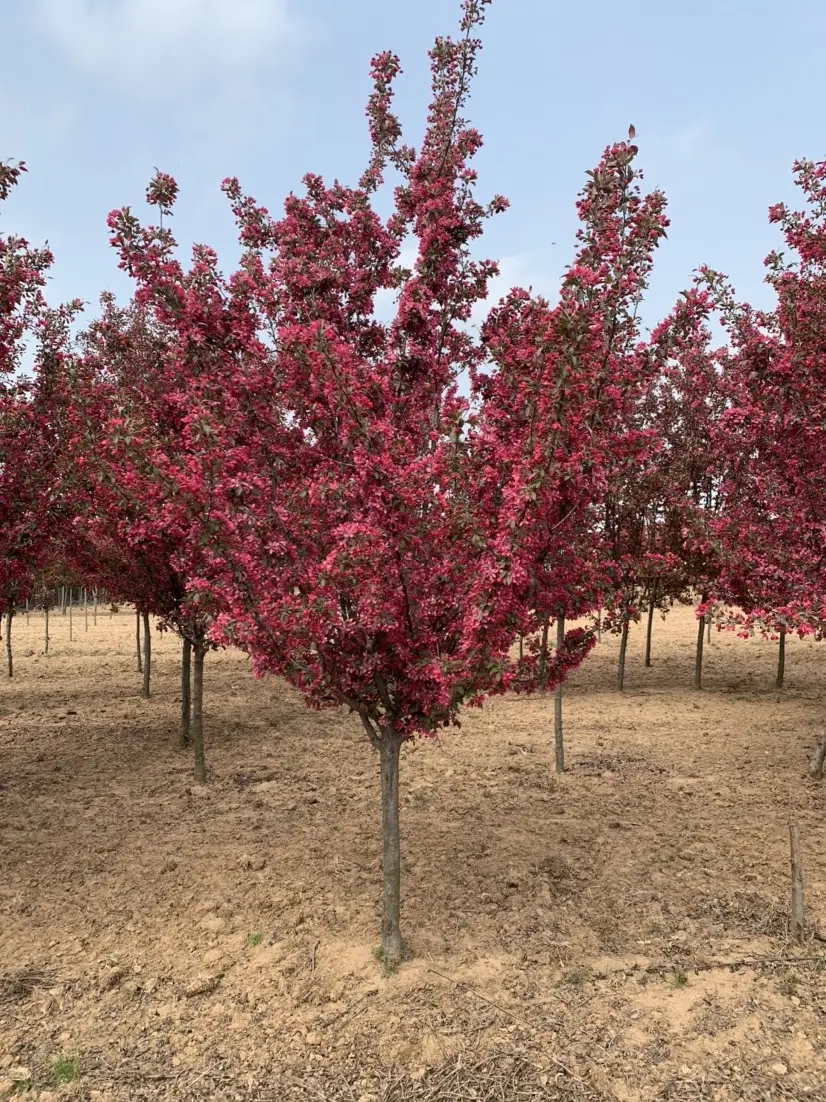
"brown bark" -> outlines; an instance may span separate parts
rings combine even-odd
[[[13,678],[13,659],[11,631],[12,627],[12,621],[14,614],[14,608],[11,604],[8,609],[6,621],[6,632],[5,634],[6,642],[8,677]]]
[[[403,943],[400,926],[401,872],[399,812],[399,765],[402,737],[391,728],[382,732],[379,746],[380,754],[383,856],[383,906],[381,936],[381,947],[383,959],[391,965],[397,964],[403,956]]]
[[[820,741],[811,758],[809,766],[809,774],[816,779],[823,779],[824,773],[824,765],[826,762],[826,732],[822,732]]]
[[[789,823],[790,839],[791,895],[789,932],[791,939],[799,943],[804,940],[805,933],[804,910],[804,897],[802,863],[798,825],[796,819],[792,818]]]
[[[98,599],[98,592],[96,586],[93,592],[93,623],[96,627],[97,623]]]
[[[143,679],[141,695],[145,698],[149,698],[150,694],[151,658],[151,637],[149,617],[148,611],[144,610],[142,614],[143,626]]]
[[[203,728],[203,675],[206,647],[204,643],[200,642],[193,645],[193,661],[192,665],[193,679],[191,733],[194,751],[194,771],[195,779],[200,783],[206,783],[206,771],[204,751]]]
[[[698,621],[698,629],[695,659],[694,686],[698,690],[702,689],[702,675],[703,653],[705,634],[705,617],[701,617]],[[704,603],[707,598],[707,594],[703,594],[700,600]]]
[[[72,590],[70,587],[69,592],[68,606],[69,624],[69,642],[73,641],[73,617],[72,594]]]
[[[785,649],[786,631],[783,626],[780,630],[779,642],[778,665],[776,681],[776,687],[781,690],[784,684],[785,670]]]
[[[656,604],[656,587],[655,585],[649,598],[646,638],[645,659],[644,663],[646,668],[651,668],[651,652],[653,623]]]
[[[84,612],[84,631],[88,633],[89,622],[88,599],[88,593],[86,588],[84,587],[82,592]]]
[[[617,681],[617,687],[620,692],[624,690],[624,681],[627,650],[629,631],[629,623],[627,619],[623,623],[620,646]]]
[[[560,773],[565,771],[564,754],[564,747],[562,701],[563,686],[561,681],[555,689],[554,698],[554,730],[555,752],[555,772]],[[560,615],[557,620],[557,638],[556,642],[557,652],[563,647],[565,635],[565,615]]]
[[[141,636],[141,616],[140,609],[136,608],[136,643],[137,665],[137,669],[140,674],[142,671],[142,659]]]
[[[49,610],[47,605],[44,610],[44,633],[45,637],[44,642],[44,653],[48,654],[49,646]]]
[[[181,679],[182,701],[180,737],[180,745],[183,749],[188,746],[190,741],[191,707],[191,662],[192,642],[184,636],[182,643]]]

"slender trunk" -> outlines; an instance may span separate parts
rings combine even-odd
[[[602,611],[601,607],[598,611],[597,622],[597,639],[598,643],[601,642],[602,636]]]
[[[87,590],[84,586],[82,593],[84,612],[84,631],[88,632],[89,621],[88,608],[88,595]]]
[[[538,669],[540,684],[544,684],[544,681],[547,671],[548,638],[549,634],[549,620],[546,619],[543,623],[542,630]]]
[[[48,606],[44,609],[44,632],[45,636],[44,649],[44,653],[48,654],[49,646],[49,611]]]
[[[137,669],[140,674],[143,668],[142,663],[141,632],[141,614],[139,609],[136,609],[136,639]]]
[[[776,687],[781,690],[784,684],[785,668],[785,650],[786,630],[784,626],[780,629],[779,644],[778,666],[776,681]]]
[[[26,615],[26,622],[27,628],[30,624],[30,609],[29,600],[30,599],[26,598],[26,603],[25,607]]]
[[[72,591],[70,588],[69,593],[68,607],[69,619],[69,642],[73,641],[73,620],[72,597]]]
[[[518,649],[519,647],[519,658],[520,662],[524,659],[524,636],[521,632],[519,635]]]
[[[61,614],[65,617],[67,609],[66,586],[60,586],[60,594]]]
[[[143,623],[143,646],[144,650],[143,661],[143,682],[141,695],[145,698],[149,698],[150,692],[151,652],[151,637],[149,617],[148,611],[144,610],[142,615]]]
[[[712,627],[710,615],[705,616],[706,624],[706,641],[710,646],[711,640],[711,633]]]
[[[651,656],[652,634],[657,594],[655,585],[649,598],[645,655],[645,668],[651,668]]]
[[[811,758],[809,765],[809,774],[816,779],[823,779],[824,771],[824,763],[826,763],[826,733],[821,731],[820,741]]]
[[[206,772],[204,752],[203,729],[203,674],[206,646],[202,643],[195,643],[194,647],[192,709],[191,732],[194,750],[194,774],[197,781],[202,784],[206,782]]]
[[[555,769],[558,774],[565,771],[564,754],[564,743],[562,717],[562,696],[563,690],[561,680],[554,692],[554,726],[555,748]],[[557,654],[561,651],[564,644],[565,632],[565,617],[561,613],[557,620],[557,638],[556,642]]]
[[[98,601],[98,591],[96,586],[93,591],[93,623],[96,627],[97,623]]]
[[[702,688],[702,672],[703,654],[705,634],[705,622],[702,616],[698,621],[698,626],[695,661],[694,686],[698,690]]]
[[[400,899],[401,877],[399,812],[399,764],[402,739],[393,729],[383,731],[380,743],[381,795],[383,851],[383,906],[381,935],[382,939],[381,946],[383,958],[389,964],[396,964],[402,959],[403,947],[400,925]]]
[[[620,692],[624,690],[624,680],[629,629],[629,623],[626,618],[623,623],[620,646],[617,683],[617,687]]]
[[[6,625],[6,647],[7,655],[8,677],[13,678],[13,657],[11,636],[12,622],[14,614],[14,606],[10,604],[7,614]]]
[[[804,895],[802,865],[798,824],[796,818],[791,818],[789,823],[790,839],[791,895],[791,908],[789,928],[789,933],[792,940],[801,943],[804,939],[805,933],[804,910]]]
[[[182,643],[181,679],[182,699],[180,738],[180,745],[183,749],[188,746],[190,741],[191,701],[191,662],[192,642],[184,636]]]

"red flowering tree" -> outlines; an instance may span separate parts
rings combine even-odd
[[[62,332],[79,304],[75,303],[54,312],[47,309],[42,294],[46,273],[53,260],[50,251],[32,249],[22,237],[0,235],[0,614],[6,613],[6,646],[9,677],[13,672],[11,624],[16,606],[31,594],[37,573],[49,556],[62,507],[58,485],[58,446],[53,421],[56,411],[54,399],[54,376]],[[5,200],[26,166],[0,163],[0,202]],[[27,339],[36,343],[33,378],[21,378],[18,373]]]
[[[796,212],[779,203],[770,209],[770,220],[781,226],[791,257],[773,251],[767,259],[767,281],[778,295],[775,310],[759,311],[737,301],[721,276],[706,272],[707,281],[719,297],[732,347],[725,378],[728,404],[716,442],[726,462],[721,491],[725,506],[714,530],[727,554],[715,597],[738,607],[720,613],[724,622],[746,635],[758,631],[767,636],[790,630],[821,637],[826,619],[826,318],[826,162],[799,161],[795,166],[796,182],[804,194],[805,208]]]
[[[149,696],[150,650],[149,615],[157,616],[160,628],[171,628],[183,639],[181,744],[194,743],[196,780],[205,781],[202,711],[203,663],[207,648],[208,617],[187,592],[188,573],[198,558],[198,537],[193,531],[192,515],[182,497],[178,475],[187,455],[186,393],[176,369],[175,352],[169,335],[140,302],[119,309],[111,295],[103,295],[101,316],[80,337],[80,348],[64,378],[71,400],[66,446],[76,518],[72,538],[67,540],[65,554],[77,574],[112,594],[135,605],[144,623],[143,695]],[[194,652],[194,692],[190,694],[191,658]]]
[[[313,707],[348,705],[380,755],[384,854],[383,952],[390,961],[401,957],[398,787],[400,749],[405,740],[458,721],[460,707],[506,689],[553,689],[590,649],[592,635],[569,631],[553,653],[540,643],[513,660],[510,645],[563,608],[567,614],[592,606],[598,587],[585,511],[605,491],[605,463],[646,447],[625,416],[652,361],[632,348],[633,312],[664,224],[661,196],[640,197],[631,165],[636,149],[623,143],[610,149],[581,197],[582,239],[558,309],[517,290],[493,311],[476,340],[467,325],[473,305],[484,299],[495,265],[470,254],[487,216],[505,208],[500,197],[485,208],[474,199],[471,160],[482,140],[463,118],[486,0],[464,0],[461,40],[438,39],[431,53],[433,94],[422,148],[405,146],[390,101],[399,62],[387,52],[373,61],[374,90],[368,109],[373,154],[357,189],[306,176],[304,197],[291,196],[279,221],[227,181],[246,251],[240,269],[225,283],[209,250],[197,249],[189,276],[171,258],[169,238],[138,226],[128,211],[112,215],[124,263],[138,280],[138,294],[175,333],[180,357],[188,356],[187,392],[190,404],[189,503],[201,518],[205,558],[189,585],[217,615],[215,635],[248,651],[257,672],[276,671],[300,689]],[[399,178],[392,215],[384,220],[373,208],[374,196],[391,168]],[[396,317],[384,325],[373,316],[377,292],[396,289]],[[419,245],[414,269],[399,266],[400,249],[410,235]],[[580,564],[589,564],[587,580],[571,578]],[[468,377],[472,394],[463,398],[459,382]]]

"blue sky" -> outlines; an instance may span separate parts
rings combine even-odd
[[[94,305],[101,289],[129,290],[107,241],[106,213],[126,203],[148,218],[141,197],[155,165],[176,176],[182,188],[174,228],[184,245],[200,239],[216,247],[228,268],[237,254],[233,223],[218,185],[230,173],[274,212],[307,170],[355,184],[368,155],[364,115],[370,55],[387,47],[401,55],[403,70],[397,101],[408,141],[418,142],[427,104],[427,51],[435,35],[455,31],[458,0],[4,0],[0,0],[5,55],[0,74],[0,158],[25,159],[30,170],[0,216],[2,229],[50,243],[57,257],[49,298],[83,297]],[[740,295],[767,305],[761,260],[779,239],[765,217],[769,203],[794,197],[790,166],[797,156],[826,159],[825,4],[811,0],[773,0],[700,0],[679,5],[662,0],[599,0],[564,5],[547,0],[494,0],[486,21],[480,67],[469,114],[486,139],[479,159],[480,198],[502,191],[512,201],[511,211],[490,223],[484,253],[502,260],[503,284],[529,284],[551,296],[572,251],[575,195],[606,144],[623,138],[633,121],[647,184],[665,189],[672,223],[643,316],[651,325],[667,310],[698,264],[707,263],[730,274]]]

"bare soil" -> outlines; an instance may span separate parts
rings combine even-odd
[[[715,634],[706,651],[705,690],[691,689],[695,624],[690,608],[656,622],[652,669],[642,668],[643,628],[631,632],[625,693],[614,692],[617,640],[605,638],[565,690],[568,773],[553,776],[553,700],[508,697],[466,714],[462,730],[404,748],[402,765],[403,909],[412,958],[387,977],[375,957],[380,896],[378,763],[355,720],[344,711],[313,714],[281,681],[252,679],[244,656],[224,651],[207,657],[207,787],[193,784],[191,756],[177,747],[179,649],[175,638],[154,634],[152,697],[142,701],[134,656],[134,615],[101,613],[95,625],[52,614],[50,654],[42,654],[42,617],[15,619],[16,678],[0,682],[0,1099],[20,1090],[33,1099],[204,1100],[602,1100],[628,1102],[826,1098],[826,944],[814,936],[826,916],[826,788],[807,776],[806,763],[824,720],[824,653],[817,644],[788,640],[786,688],[774,689],[776,645]],[[799,820],[811,940],[797,947],[787,939],[790,812]]]

